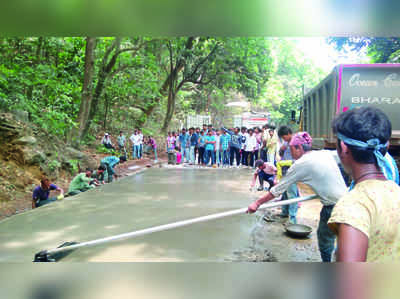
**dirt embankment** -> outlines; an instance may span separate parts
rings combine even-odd
[[[95,148],[89,148],[79,151],[70,147],[53,135],[38,127],[32,124],[17,120],[14,115],[6,113],[0,113],[0,142],[2,145],[0,148],[0,220],[2,219],[31,209],[31,198],[34,187],[38,185],[42,176],[47,176],[53,182],[65,190],[67,190],[70,182],[77,173],[79,168],[84,169],[87,167],[94,168],[98,167],[100,160],[107,154],[97,154]],[[139,161],[129,161],[118,167],[121,176],[125,176],[142,168],[154,164],[152,159],[143,159]],[[131,168],[135,165],[139,166]]]

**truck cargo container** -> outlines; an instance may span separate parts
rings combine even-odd
[[[300,122],[301,124],[301,130],[308,131],[313,138],[313,146],[316,148],[335,148],[336,144],[336,139],[331,128],[331,122],[336,115],[341,112],[358,107],[370,105],[381,109],[389,118],[392,124],[392,137],[390,143],[393,148],[400,146],[400,64],[347,64],[336,66],[330,74],[315,87],[304,96]]]

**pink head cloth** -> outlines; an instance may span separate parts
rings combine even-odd
[[[304,144],[311,145],[312,143],[312,139],[310,135],[306,132],[297,132],[292,138],[290,142],[290,146],[295,146]]]

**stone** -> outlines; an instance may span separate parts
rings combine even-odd
[[[67,147],[66,146],[64,155],[72,159],[76,159],[78,160],[82,159],[85,155],[81,152],[80,151],[75,149],[71,147]]]
[[[27,111],[19,110],[16,110],[12,111],[12,113],[17,120],[21,121],[26,123],[29,122],[29,113]]]
[[[31,136],[24,136],[20,138],[16,141],[17,144],[24,145],[33,145],[37,143],[37,139],[35,137]]]
[[[46,161],[46,155],[42,152],[38,150],[34,149],[26,148],[23,150],[25,163],[26,163],[30,165],[38,165]]]

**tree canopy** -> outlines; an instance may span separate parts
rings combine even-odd
[[[387,38],[385,37],[334,37],[327,39],[331,44],[335,45],[336,49],[340,51],[347,47],[352,51],[360,51],[366,48],[367,54],[370,58],[372,63],[377,63],[398,62],[398,58],[400,55],[400,38],[394,37]]]
[[[177,121],[184,121],[186,114],[211,114],[219,119],[240,111],[225,107],[227,103],[238,97],[251,102],[252,106],[261,111],[270,112],[276,121],[283,123],[289,120],[291,110],[296,110],[300,104],[302,86],[310,87],[323,77],[322,71],[305,58],[297,49],[293,41],[258,37],[252,38],[188,37],[164,38],[142,37],[32,37],[0,39],[0,109],[5,111],[24,110],[28,112],[30,120],[78,147],[83,142],[90,142],[98,130],[116,131],[122,129],[130,130],[139,126],[149,133],[166,132],[169,128],[177,126]]]

